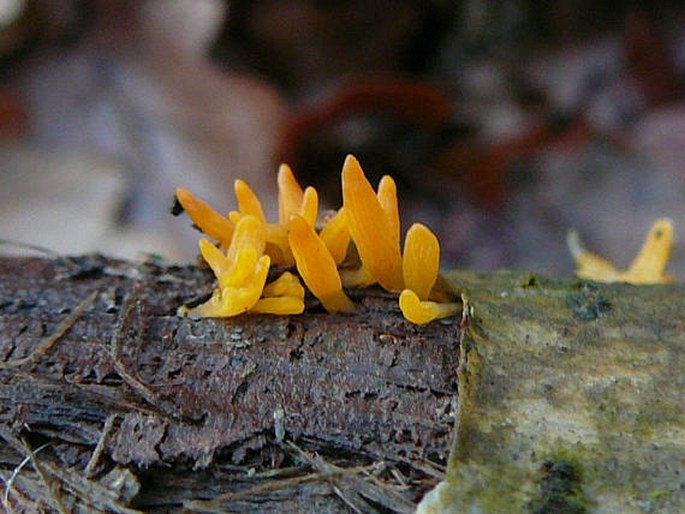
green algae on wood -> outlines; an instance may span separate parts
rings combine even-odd
[[[552,281],[528,274],[504,272],[483,276],[454,272],[447,277],[457,286],[469,288],[474,315],[462,348],[462,366],[455,438],[446,480],[424,498],[418,513],[466,512],[483,513],[541,513],[545,512],[612,513],[685,512],[685,425],[685,286],[634,286],[626,284],[599,284],[576,280]]]

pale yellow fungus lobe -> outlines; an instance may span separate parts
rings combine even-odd
[[[354,306],[343,290],[341,280],[335,263],[325,244],[310,225],[300,216],[293,216],[288,224],[290,246],[300,275],[311,292],[319,299],[326,310],[330,312],[345,312],[353,310]]]
[[[664,272],[672,254],[674,238],[674,228],[672,220],[665,217],[656,221],[651,228],[647,237],[640,251],[629,267],[628,271],[621,276],[621,280],[637,284],[669,283],[673,281],[673,276]]]
[[[412,290],[422,300],[427,300],[438,276],[440,260],[440,247],[437,237],[425,226],[419,223],[414,223],[406,233],[403,257],[403,276],[405,288]]]
[[[229,246],[234,230],[234,225],[230,220],[216,211],[206,203],[198,199],[183,187],[176,190],[176,197],[181,205],[194,223],[201,231],[211,238],[219,241],[221,245],[225,248]]]
[[[461,311],[461,305],[458,303],[441,303],[430,301],[421,301],[414,291],[406,289],[400,294],[399,303],[400,307],[405,318],[411,322],[420,325],[426,324],[434,320],[453,316]]]
[[[673,276],[664,272],[672,252],[674,236],[673,221],[667,218],[661,218],[654,223],[640,251],[626,272],[619,272],[611,263],[599,256],[586,250],[580,242],[577,233],[570,232],[567,240],[570,251],[577,265],[576,275],[582,278],[603,282],[625,282],[638,285],[651,284],[665,284],[673,281]]]
[[[395,237],[395,223],[390,223],[386,212],[381,205],[372,187],[366,178],[358,160],[349,154],[344,162],[342,174],[343,203],[347,223],[350,233],[359,253],[363,265],[382,287],[389,291],[399,291],[403,288],[402,267],[399,238]]]

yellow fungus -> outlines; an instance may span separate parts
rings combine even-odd
[[[287,229],[285,226],[278,224],[265,224],[265,233],[267,242],[274,244],[278,247],[283,251],[288,250]]]
[[[400,295],[399,304],[402,312],[406,319],[413,323],[420,325],[426,324],[434,320],[452,316],[460,312],[462,306],[458,303],[441,303],[429,301],[421,301],[415,292],[406,288]]]
[[[297,215],[304,217],[307,222],[312,226],[315,224],[318,212],[318,194],[315,188],[309,186],[303,191],[301,187],[295,178],[290,167],[283,163],[279,169],[277,180],[278,180],[279,202],[279,224],[286,225],[292,216]]]
[[[407,233],[403,255],[400,249],[400,225],[396,183],[390,176],[383,176],[375,192],[354,156],[347,156],[342,171],[343,206],[328,221],[318,235],[315,229],[319,204],[318,193],[312,186],[302,190],[288,165],[280,165],[278,176],[279,204],[279,223],[267,224],[260,201],[246,182],[237,179],[233,184],[239,208],[224,217],[181,187],[176,193],[179,201],[199,228],[210,237],[219,241],[220,248],[205,239],[199,241],[200,252],[216,276],[219,284],[208,301],[192,309],[181,307],[178,314],[202,317],[233,317],[246,312],[286,315],[303,313],[305,307],[305,289],[297,276],[287,271],[267,285],[266,281],[271,265],[296,266],[300,277],[328,312],[351,311],[354,305],[343,290],[343,285],[367,286],[377,282],[388,291],[401,291],[400,307],[406,318],[419,325],[460,312],[460,304],[428,301],[449,298],[435,286],[439,271],[440,249],[436,236],[422,224],[414,224]],[[659,262],[655,249],[669,236],[665,229],[653,235],[649,250],[644,250],[632,265],[635,270],[653,269]],[[361,262],[357,269],[337,269],[352,255],[355,248]]]
[[[340,270],[340,274],[342,282],[345,287],[356,288],[361,288],[368,287],[376,283],[376,279],[371,274],[365,266],[361,265],[359,268],[353,269],[344,269]]]
[[[199,243],[200,251],[218,279],[218,287],[208,301],[194,309],[183,311],[190,315],[205,317],[232,317],[248,311],[258,302],[264,288],[270,265],[270,258],[262,254],[265,247],[264,224],[255,216],[245,215],[237,223],[229,248],[225,254],[205,239],[201,239]]]
[[[229,285],[227,282],[232,275],[234,267],[239,264],[235,261],[229,260],[223,252],[206,239],[202,239],[198,242],[201,254],[204,259],[210,267],[218,280],[220,289]],[[253,264],[257,257],[256,253],[253,248],[249,253],[242,252],[241,256],[243,260],[251,258]]]
[[[265,286],[262,294],[263,298],[272,297],[291,296],[304,299],[305,291],[296,275],[286,271],[278,278]]]
[[[294,176],[290,167],[286,164],[281,164],[277,176],[279,207],[279,223],[283,225],[287,224],[291,216],[299,213],[302,203],[304,194],[302,189]]]
[[[617,280],[618,272],[614,266],[606,260],[598,255],[588,251],[582,246],[577,232],[571,230],[567,237],[567,244],[570,252],[577,266],[576,273],[577,277],[593,280],[608,282],[612,282]]]
[[[643,284],[661,284],[673,282],[673,275],[663,273],[672,253],[674,234],[673,223],[670,219],[662,218],[654,223],[639,253],[626,272],[620,272],[610,263],[601,257],[584,249],[576,232],[570,232],[567,240],[570,251],[577,265],[576,275],[582,278],[603,282],[611,282],[620,281],[638,285]]]
[[[397,190],[395,182],[389,175],[384,175],[378,185],[377,197],[381,206],[387,217],[392,237],[399,241],[400,235],[400,225],[399,210],[397,196]]]
[[[243,248],[249,246],[253,247],[258,255],[263,255],[266,243],[266,238],[264,225],[257,217],[250,215],[245,215],[240,218],[236,224],[234,234],[227,252],[227,259],[234,261],[238,251]]]
[[[288,267],[294,265],[294,260],[290,251],[289,246],[287,233],[287,229],[284,225],[267,223],[263,225],[265,237],[266,245],[264,252],[270,256],[273,264]],[[231,222],[237,225],[240,220],[246,216],[243,212],[237,211],[230,211],[229,218]]]
[[[436,236],[425,226],[419,223],[414,223],[406,233],[403,257],[403,276],[405,287],[415,292],[419,299],[427,300],[438,276],[440,259],[440,247]]]
[[[252,308],[250,312],[257,313],[286,315],[299,314],[303,312],[305,307],[304,301],[305,291],[296,275],[286,271],[275,280],[265,286],[260,299]]]
[[[335,263],[323,242],[310,225],[300,216],[294,216],[288,224],[290,246],[294,256],[298,271],[310,291],[319,299],[326,310],[332,312],[349,311],[353,309],[353,304],[342,289],[342,283]]]
[[[340,208],[328,221],[319,234],[334,260],[337,265],[343,262],[346,256],[350,240],[350,235],[347,226],[344,214],[344,209]]]
[[[394,236],[394,228],[390,225],[387,216],[356,158],[348,154],[344,162],[342,174],[343,204],[348,227],[359,253],[362,263],[381,286],[390,291],[398,291],[403,288],[402,267],[399,239]]]
[[[258,218],[262,223],[266,223],[266,219],[264,215],[261,203],[256,195],[245,181],[238,179],[234,181],[234,190],[236,198],[238,202],[240,213],[252,215]]]
[[[298,214],[304,218],[310,226],[314,227],[315,226],[318,214],[318,194],[315,188],[310,186],[306,188],[303,194],[301,205],[295,214]]]
[[[619,276],[619,280],[637,284],[669,283],[673,281],[673,275],[663,273],[672,253],[674,236],[674,229],[672,220],[663,217],[654,223],[639,253],[631,264],[627,271]]]
[[[255,305],[250,310],[251,313],[271,314],[280,315],[294,315],[301,314],[305,308],[304,300],[294,297],[286,296],[284,297],[271,297],[259,299]]]
[[[216,289],[208,301],[192,309],[185,311],[188,315],[202,317],[232,317],[246,312],[253,308],[259,299],[267,277],[270,264],[269,256],[262,256],[256,259],[256,254],[253,247],[241,248],[230,274],[218,276],[219,282],[224,285]]]
[[[233,223],[228,219],[216,211],[207,204],[197,198],[184,188],[178,188],[176,192],[176,197],[193,222],[199,227],[201,231],[211,238],[219,241],[223,247],[227,247],[231,240],[234,230]]]

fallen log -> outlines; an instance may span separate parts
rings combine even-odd
[[[52,259],[0,259],[0,439],[0,474],[5,484],[2,503],[7,511],[108,512],[270,512],[414,512],[432,512],[537,513],[684,512],[685,503],[685,288],[679,285],[657,286],[606,285],[573,279],[549,280],[527,273],[448,273],[447,279],[470,299],[466,317],[417,327],[402,319],[395,296],[374,289],[352,292],[359,309],[348,315],[327,315],[312,299],[305,315],[289,317],[242,317],[230,320],[192,320],[175,316],[178,305],[203,301],[211,293],[212,277],[203,269],[117,261],[98,256]]]
[[[305,316],[248,316],[227,320],[193,320],[176,316],[178,306],[207,299],[214,283],[210,272],[194,267],[165,266],[154,262],[135,264],[95,255],[71,258],[0,258],[0,436],[7,443],[0,451],[0,470],[6,485],[4,499],[6,510],[102,511],[111,512],[190,510],[214,512],[269,511],[298,512],[321,508],[328,512],[411,512],[421,496],[444,476],[454,423],[460,336],[459,319],[417,328],[402,318],[395,297],[376,289],[357,293],[358,310],[352,315],[329,315],[312,300]]]

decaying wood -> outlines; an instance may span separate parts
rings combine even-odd
[[[403,320],[395,297],[374,290],[356,293],[357,312],[349,315],[328,315],[312,300],[305,315],[295,317],[245,316],[230,320],[192,320],[175,316],[179,305],[204,300],[212,290],[212,277],[205,270],[148,263],[135,264],[94,256],[72,258],[0,258],[0,462],[2,504],[7,511],[104,512],[164,511],[237,512],[257,509],[263,512],[411,512],[421,496],[443,478],[451,443],[458,378],[460,329],[458,319],[417,327]]]

